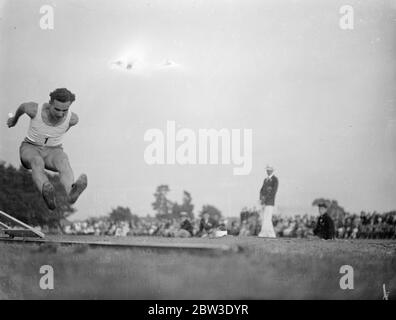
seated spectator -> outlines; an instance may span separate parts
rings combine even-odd
[[[242,236],[249,236],[250,234],[249,226],[247,220],[243,220],[241,226],[239,235]]]
[[[209,213],[205,213],[207,212],[203,213],[202,218],[200,221],[200,224],[198,234],[200,237],[204,237],[210,235],[214,231],[218,224],[217,221],[210,217]]]
[[[257,236],[260,233],[261,229],[261,224],[259,224],[258,220],[258,216],[254,215],[253,215],[248,218],[249,230],[249,235],[253,236]]]
[[[218,225],[210,235],[210,237],[218,238],[221,237],[228,235],[228,232],[226,226],[227,223],[225,219],[221,219]]]
[[[295,221],[290,221],[289,219],[289,223],[288,225],[283,231],[283,236],[288,237],[295,237],[295,233],[297,225]]]
[[[286,227],[286,226],[282,218],[280,218],[275,222],[274,223],[274,229],[277,237],[283,237],[283,231]]]
[[[182,218],[182,221],[180,225],[180,230],[183,237],[192,237],[194,234],[194,229],[189,217],[187,213],[186,212],[182,212],[181,214]],[[185,230],[188,234],[188,235],[184,232]]]
[[[231,226],[229,230],[228,229],[228,233],[229,235],[238,236],[240,232],[240,227],[239,229],[238,223],[237,221],[233,221],[231,224]]]

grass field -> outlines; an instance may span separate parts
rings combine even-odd
[[[148,243],[155,242],[167,243],[224,244],[241,248],[239,252],[193,253],[187,251],[136,249],[92,248],[85,245],[70,246],[4,243],[0,242],[0,299],[182,299],[383,299],[383,283],[390,292],[389,298],[396,298],[396,241],[364,240],[337,240],[331,241],[300,239],[263,239],[252,237],[227,237],[217,239],[185,239],[141,237],[129,238],[79,237],[66,238],[76,240],[130,242]],[[40,276],[39,270],[42,265],[51,265],[54,270],[54,290],[42,290],[39,286]],[[339,283],[342,276],[339,269],[343,265],[351,265],[354,271],[354,290],[342,290]]]

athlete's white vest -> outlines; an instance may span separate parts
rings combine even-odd
[[[28,141],[41,146],[57,146],[62,144],[64,134],[65,134],[69,127],[69,124],[72,112],[69,110],[64,122],[58,126],[50,126],[45,123],[42,119],[42,105],[38,105],[37,113],[35,117],[31,119],[29,128],[27,136]]]

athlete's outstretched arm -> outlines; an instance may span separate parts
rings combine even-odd
[[[8,127],[10,128],[15,126],[22,115],[26,113],[29,117],[34,118],[37,112],[37,103],[31,102],[27,102],[29,103],[24,103],[20,105],[16,111],[15,115],[12,117],[8,118],[7,123]]]

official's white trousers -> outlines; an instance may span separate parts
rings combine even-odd
[[[258,236],[261,237],[266,237],[275,238],[276,234],[272,223],[272,217],[274,209],[274,206],[267,205],[265,206],[264,206],[260,213],[262,226],[261,224],[261,230]]]

